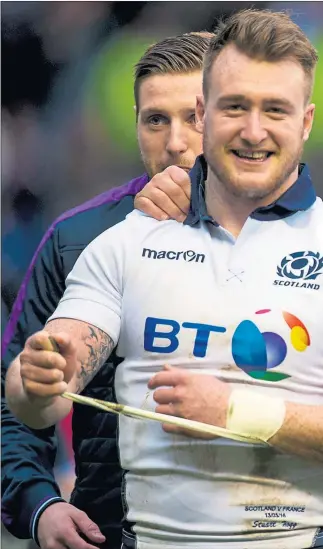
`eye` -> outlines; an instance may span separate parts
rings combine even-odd
[[[189,124],[196,125],[196,119],[195,112],[189,116],[188,121]]]
[[[156,114],[148,117],[147,122],[149,125],[156,126],[162,125],[167,123],[167,119],[165,116]]]
[[[232,104],[227,107],[227,110],[234,111],[246,110],[244,108],[241,104]]]
[[[273,107],[275,106],[268,108],[267,111],[273,114],[282,115],[286,114],[285,110],[279,107]]]
[[[246,111],[246,107],[241,104],[237,104],[230,104],[224,107],[224,111],[228,117],[233,116],[231,117],[239,116],[245,113]]]

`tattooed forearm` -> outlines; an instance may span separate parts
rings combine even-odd
[[[90,336],[96,339],[96,340],[98,339],[95,331],[93,327],[92,326],[88,326],[88,327],[90,331]]]
[[[77,393],[81,392],[85,387],[93,378],[99,370],[102,365],[112,352],[114,344],[111,338],[101,330],[92,326],[88,325],[89,334],[83,338],[85,345],[88,349],[88,353],[87,357],[79,361],[80,367],[77,376]]]
[[[54,335],[59,332],[63,332],[70,335],[73,342],[76,348],[76,364],[73,364],[74,377],[69,381],[69,390],[72,392],[81,392],[85,387],[93,378],[110,355],[114,347],[113,341],[106,333],[92,325],[75,319],[56,319],[49,321],[46,327],[46,331]]]

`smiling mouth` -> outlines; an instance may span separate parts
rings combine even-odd
[[[238,149],[237,150],[233,149],[230,151],[238,158],[245,161],[254,162],[264,162],[274,153],[270,151],[246,151]]]

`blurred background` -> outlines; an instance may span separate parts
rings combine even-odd
[[[323,197],[323,154],[323,106],[317,103],[323,95],[323,2],[221,2],[187,1],[109,2],[83,1],[45,2],[41,1],[1,2],[2,92],[1,111],[2,241],[1,326],[3,331],[17,292],[31,258],[47,227],[61,213],[110,188],[123,184],[144,171],[136,143],[133,89],[133,66],[148,46],[161,38],[184,32],[213,29],[218,17],[252,6],[280,11],[287,10],[315,44],[320,54],[314,97],[317,104],[316,122],[305,152],[305,160],[309,163],[318,194]],[[73,464],[69,444],[69,424],[62,426],[61,446],[57,466],[57,476],[64,492],[68,495],[73,479]],[[26,542],[11,539],[5,532],[2,541],[4,547],[26,548]]]

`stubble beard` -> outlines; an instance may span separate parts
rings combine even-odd
[[[165,163],[161,163],[153,162],[146,157],[140,149],[141,160],[149,177],[149,179],[151,179],[156,175],[163,172],[165,169],[171,165],[176,164],[175,160],[166,164]]]
[[[264,187],[249,187],[239,184],[239,178],[232,176],[226,167],[221,167],[221,161],[218,163],[216,158],[206,136],[204,136],[203,144],[205,157],[209,168],[215,177],[218,183],[226,193],[233,197],[253,202],[257,202],[265,200],[268,196],[275,195],[282,187],[282,195],[284,191],[284,185],[290,176],[296,169],[300,162],[303,151],[303,143],[301,143],[297,151],[286,159],[280,169],[274,174],[272,179],[267,181]]]

